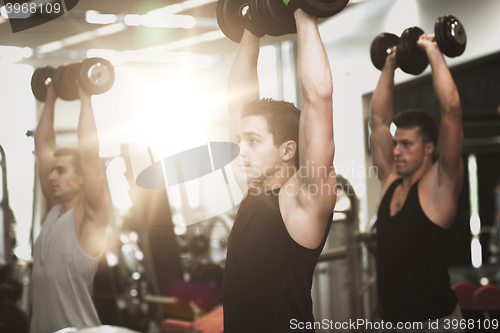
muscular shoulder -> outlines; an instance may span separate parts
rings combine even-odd
[[[401,177],[394,171],[392,171],[385,180],[382,181],[381,188],[381,197],[383,197],[383,196],[389,188],[394,182],[395,181]]]
[[[310,249],[314,249],[318,247],[323,239],[325,230],[328,223],[328,217],[332,212],[330,210],[328,216],[322,214],[320,209],[314,209],[313,204],[309,205],[299,202],[298,196],[293,194],[301,188],[289,184],[288,190],[284,185],[279,194],[279,202],[280,212],[285,226],[289,234],[293,240],[302,246]]]
[[[456,177],[456,179],[439,179],[438,165],[436,162],[429,171],[421,179],[418,185],[418,194],[421,206],[424,212],[428,217],[432,221],[439,226],[446,229],[450,227],[454,219],[456,213],[458,196],[460,192],[463,180],[463,176],[461,173],[460,178]]]

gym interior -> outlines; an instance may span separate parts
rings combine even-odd
[[[241,37],[241,24],[230,13],[221,32],[221,0],[82,0],[78,1],[36,0],[37,12],[22,18],[9,17],[7,0],[0,15],[0,153],[0,232],[1,300],[29,319],[32,311],[31,274],[33,263],[32,251],[49,209],[41,188],[33,140],[44,103],[35,98],[34,71],[49,66],[55,70],[70,64],[85,64],[85,59],[98,58],[106,59],[104,75],[113,76],[112,86],[93,95],[92,102],[99,141],[99,156],[110,206],[105,248],[92,285],[92,300],[102,325],[115,332],[223,332],[222,284],[229,235],[243,195],[223,165],[202,177],[192,177],[174,185],[154,184],[143,176],[163,159],[215,143],[227,143],[229,123],[226,91],[231,68]],[[341,324],[316,327],[316,332],[370,332],[370,328],[341,325],[355,320],[371,321],[378,311],[375,221],[381,193],[377,167],[372,162],[370,140],[370,103],[381,72],[372,63],[370,49],[376,36],[386,31],[399,36],[406,28],[417,26],[427,33],[434,33],[436,19],[443,15],[454,15],[466,29],[466,49],[460,56],[445,58],[460,95],[462,110],[464,176],[454,221],[447,235],[448,273],[464,319],[485,325],[464,327],[469,332],[496,331],[500,317],[500,28],[498,24],[499,0],[350,0],[343,10],[330,17],[318,18],[319,29],[332,71],[335,150],[334,162],[339,190],[328,239],[316,265],[311,292],[314,318]],[[259,62],[260,96],[289,101],[300,109],[303,101],[297,66],[297,34],[266,34],[260,40]],[[440,110],[434,91],[430,65],[417,75],[395,70],[394,113],[409,109],[425,109],[439,120]],[[56,100],[54,125],[57,147],[76,145],[80,102],[75,98]],[[0,328],[14,317],[9,315],[0,315]],[[225,0],[225,4],[234,2],[240,11],[245,0]],[[12,22],[30,19],[31,26],[17,26]]]

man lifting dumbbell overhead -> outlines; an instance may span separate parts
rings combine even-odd
[[[77,92],[81,102],[81,108],[78,127],[78,148],[62,148],[56,149],[54,125],[54,106],[57,98],[51,83],[45,90],[45,105],[35,133],[35,150],[38,162],[40,179],[43,193],[51,208],[45,219],[40,233],[33,248],[34,263],[32,277],[33,298],[32,309],[31,332],[49,333],[68,327],[82,328],[101,325],[91,298],[91,289],[99,258],[104,248],[105,234],[109,212],[107,196],[104,185],[104,177],[99,160],[99,146],[96,127],[91,102],[91,96],[76,84]]]
[[[377,231],[377,272],[378,294],[381,307],[380,318],[387,322],[421,322],[423,332],[446,332],[446,320],[460,319],[461,315],[455,295],[451,289],[447,266],[446,243],[447,231],[454,219],[463,179],[463,165],[461,154],[463,135],[461,121],[462,114],[460,100],[456,86],[433,34],[422,34],[418,37],[417,46],[425,55],[431,65],[434,88],[441,110],[439,133],[433,117],[422,111],[413,110],[400,112],[393,118],[393,105],[392,101],[396,60],[400,51],[399,44],[385,60],[379,81],[372,98],[370,126],[372,130],[371,139],[373,162],[378,168],[383,196],[378,210]],[[397,128],[393,138],[390,131],[390,126],[393,119]],[[437,162],[433,156],[437,148]],[[396,329],[390,332],[404,332]],[[439,329],[435,326],[437,321]]]
[[[333,163],[334,156],[332,82],[331,71],[315,18],[298,8],[294,13],[298,38],[298,69],[304,97],[302,112],[290,103],[265,99],[259,100],[257,69],[259,50],[259,39],[245,29],[230,74],[228,86],[228,105],[230,116],[230,140],[240,145],[240,161],[239,170],[245,175],[249,190],[238,211],[229,239],[223,286],[224,333],[267,332],[288,332],[308,323],[314,324],[311,295],[312,278],[315,267],[329,231],[336,199],[336,179]],[[301,331],[315,331],[310,327]]]

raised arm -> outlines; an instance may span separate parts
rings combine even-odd
[[[54,118],[54,108],[57,97],[54,92],[52,85],[49,85],[47,89],[45,104],[35,132],[34,140],[35,146],[35,153],[37,158],[38,164],[40,182],[42,187],[42,191],[50,206],[53,206],[58,203],[53,194],[49,180],[49,176],[54,162],[54,154],[56,147],[55,141]]]
[[[371,141],[371,146],[373,162],[378,169],[378,176],[382,183],[383,189],[387,182],[388,177],[394,172],[394,161],[392,136],[390,132],[390,127],[393,117],[393,99],[394,73],[397,66],[395,57],[396,51],[395,47],[392,53],[388,55],[380,76],[377,86],[372,97],[370,113]]]
[[[260,47],[259,38],[254,35],[246,29],[245,29],[236,54],[230,73],[228,82],[227,95],[230,124],[229,128],[230,142],[238,144],[236,135],[241,118],[242,112],[245,105],[260,98],[259,85],[257,71],[257,65]],[[231,164],[232,171],[238,185],[242,192],[246,192],[248,188],[245,175],[242,172],[239,166],[240,160],[236,158]]]
[[[237,144],[236,134],[241,117],[242,111],[245,105],[260,98],[258,77],[257,74],[257,64],[259,52],[259,38],[254,35],[245,29],[236,54],[230,73],[227,92],[229,116],[230,118],[230,141]]]
[[[77,132],[78,136],[78,144],[83,181],[84,199],[84,214],[82,223],[79,234],[79,241],[85,251],[94,256],[100,253],[104,243],[106,226],[109,218],[109,207],[107,195],[105,189],[104,177],[99,160],[99,145],[97,131],[91,103],[91,97],[79,87],[79,92],[81,103],[81,109],[78,128]]]
[[[319,32],[316,19],[298,8],[294,13],[296,21],[298,38],[298,69],[304,100],[299,123],[299,159],[301,168],[308,168],[307,176],[303,177],[299,174],[299,188],[303,185],[308,189],[307,194],[300,190],[297,198],[300,206],[313,215],[313,219],[323,220],[331,214],[335,204],[335,191],[328,191],[327,188],[334,188],[336,184],[336,178],[334,174],[333,159],[335,150],[333,132],[333,86],[330,65]],[[315,195],[310,194],[318,189]]]
[[[438,185],[450,185],[457,196],[460,190],[462,179],[463,168],[461,154],[463,137],[462,124],[462,113],[460,100],[457,88],[441,52],[438,47],[433,34],[428,35],[424,34],[419,39],[418,44],[426,51],[432,70],[434,89],[441,108],[441,114],[438,146],[439,157],[437,162],[438,172]]]

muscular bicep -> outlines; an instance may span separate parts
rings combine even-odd
[[[463,134],[461,122],[461,111],[447,114],[443,113],[441,119],[439,142],[438,174],[440,181],[452,180],[453,182],[457,178],[462,178],[457,174],[461,173],[461,167],[462,159],[461,154],[462,150]]]
[[[108,198],[105,189],[105,181],[103,172],[100,164],[98,155],[94,156],[85,156],[85,154],[80,154],[81,164],[81,170],[83,178],[83,186],[85,202],[85,210],[86,218],[93,220],[99,220],[103,213],[107,214],[108,208]],[[107,223],[107,220],[99,222]]]
[[[306,191],[301,190],[297,191],[299,204],[304,207],[309,207],[322,217],[327,214],[330,214],[335,204],[335,193],[334,189],[336,182],[336,176],[333,162],[335,151],[335,146],[333,132],[333,117],[332,100],[328,100],[324,103],[318,102],[313,103],[305,102],[301,114],[299,130],[299,154],[300,168],[298,174],[298,189],[306,189]]]
[[[333,111],[332,102],[331,100],[324,104],[317,103],[313,104],[305,101],[301,113],[299,131],[299,154],[300,166],[306,166],[314,161],[315,165],[328,167],[332,167],[335,147],[333,133]]]
[[[236,134],[243,110],[247,104],[260,98],[259,83],[258,79],[257,66],[260,45],[259,38],[256,37],[247,30],[244,30],[229,76],[227,88],[227,102],[230,122],[229,133],[231,142],[236,143]]]

